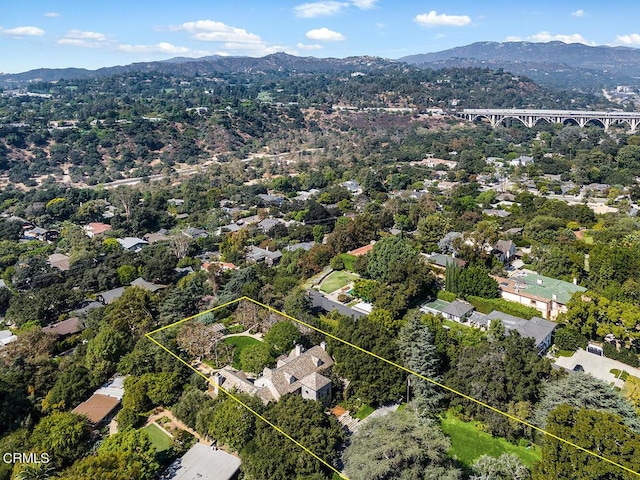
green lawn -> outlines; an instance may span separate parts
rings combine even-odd
[[[368,416],[376,410],[372,407],[366,404],[365,404],[355,413],[354,418],[362,420],[366,418]]]
[[[513,445],[503,438],[497,438],[479,430],[474,422],[463,422],[448,412],[445,418],[441,420],[442,430],[450,437],[451,445],[449,455],[456,458],[464,464],[469,466],[479,457],[484,454],[497,457],[504,453],[512,453],[516,455],[529,467],[541,459],[541,453],[539,447],[533,445],[529,448]]]
[[[358,278],[358,276],[354,274],[348,272],[342,271],[334,271],[324,280],[320,286],[320,290],[325,293],[330,293],[343,287],[349,283],[349,282]]]
[[[170,436],[165,433],[161,428],[154,424],[151,424],[143,428],[143,429],[148,435],[152,444],[154,445],[158,452],[164,451],[170,448],[172,440]]]
[[[234,337],[229,337],[224,339],[224,342],[229,345],[234,345],[234,359],[233,364],[234,368],[239,369],[241,368],[240,363],[240,354],[244,348],[253,345],[260,343],[260,341],[252,337],[246,336],[238,336]]]

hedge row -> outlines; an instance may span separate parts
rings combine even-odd
[[[512,316],[523,318],[528,320],[535,316],[541,316],[540,312],[537,309],[512,302],[506,300],[501,298],[488,299],[474,296],[469,296],[466,300],[475,307],[477,311],[488,315],[491,311],[496,310]]]

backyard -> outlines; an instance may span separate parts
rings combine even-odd
[[[249,346],[258,344],[260,341],[252,337],[246,336],[225,337],[224,342],[228,345],[232,345],[234,348],[234,354],[233,367],[239,369],[241,368],[240,363],[240,354],[243,349]]]
[[[171,437],[166,433],[157,425],[154,423],[152,423],[143,428],[143,429],[148,435],[151,442],[158,452],[164,451],[170,448],[172,441]]]
[[[464,422],[448,412],[441,422],[442,431],[450,437],[451,445],[449,455],[456,458],[465,465],[470,466],[479,457],[484,454],[497,457],[504,453],[512,453],[519,457],[530,469],[534,463],[540,461],[541,457],[540,447],[533,445],[529,447],[515,445],[502,438],[493,436],[479,430],[475,422]]]
[[[325,293],[330,293],[335,291],[345,286],[350,282],[360,277],[355,274],[344,271],[334,271],[324,280],[320,286],[320,290]]]

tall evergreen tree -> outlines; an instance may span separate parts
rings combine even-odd
[[[428,326],[421,322],[421,314],[418,310],[407,314],[407,320],[400,332],[399,345],[403,362],[406,367],[428,378],[439,381],[440,364],[436,347],[434,343],[434,338]],[[417,411],[421,416],[434,415],[437,411],[444,396],[440,388],[421,378],[412,376],[409,380],[413,388],[414,402]]]

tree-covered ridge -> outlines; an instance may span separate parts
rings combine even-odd
[[[255,153],[266,147],[277,153],[288,151],[292,145],[311,149],[350,142],[351,125],[356,126],[361,141],[377,141],[382,133],[392,137],[412,123],[429,129],[429,122],[415,118],[410,122],[396,114],[367,115],[355,122],[330,114],[332,105],[344,105],[359,108],[403,107],[420,114],[430,108],[449,108],[454,98],[460,107],[482,107],[595,108],[605,105],[597,97],[551,90],[506,73],[480,69],[421,70],[393,65],[364,75],[346,76],[340,72],[298,76],[289,72],[267,73],[259,77],[244,73],[221,73],[211,77],[204,75],[184,76],[147,72],[89,80],[61,80],[55,83],[33,83],[28,88],[35,92],[45,92],[52,97],[0,96],[0,170],[8,173],[10,182],[34,185],[35,178],[52,175],[60,181],[67,174],[72,181],[92,184],[153,174],[168,173],[179,166],[198,164],[217,156],[221,159]],[[392,143],[399,147],[401,138],[395,138]]]

